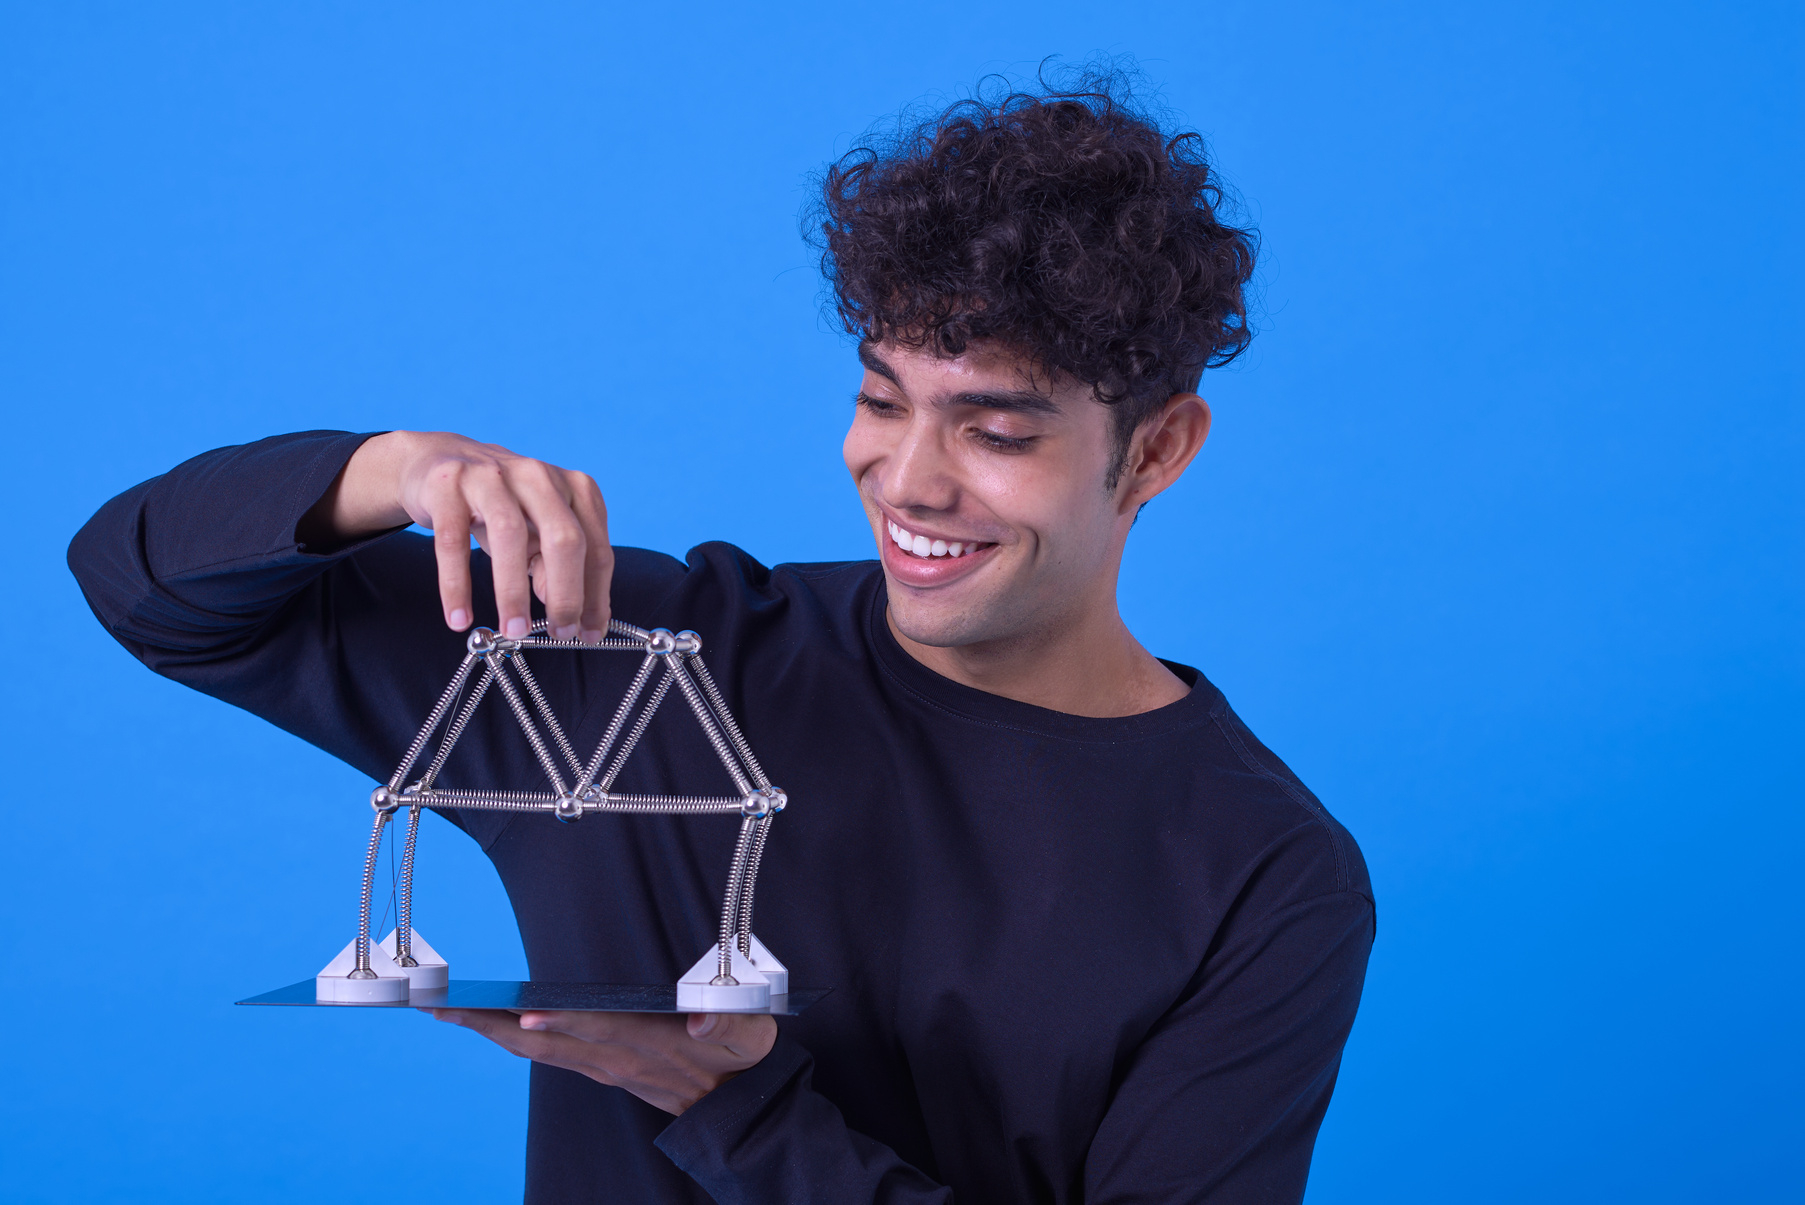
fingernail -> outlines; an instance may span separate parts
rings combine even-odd
[[[448,623],[454,630],[462,631],[470,624],[470,614],[464,609],[460,608],[451,611],[448,617]]]
[[[705,1038],[712,1035],[720,1026],[721,1018],[713,1014],[707,1014],[693,1032],[693,1036],[697,1038]]]
[[[599,644],[604,636],[604,632],[597,630],[584,630],[581,635],[582,642],[593,644]]]
[[[511,639],[518,639],[526,636],[530,626],[528,620],[522,617],[514,617],[507,620],[505,627],[505,635]]]
[[[522,1016],[520,1023],[520,1028],[528,1030],[539,1031],[545,1031],[548,1027],[545,1021],[540,1019],[535,1018],[530,1020]]]
[[[554,633],[557,640],[572,641],[577,639],[579,632],[578,626],[574,624],[559,626]]]

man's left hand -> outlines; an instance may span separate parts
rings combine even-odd
[[[772,1049],[776,1036],[776,1021],[766,1014],[702,1014],[682,1015],[557,1011],[516,1013],[497,1010],[431,1009],[434,1018],[474,1030],[520,1057],[578,1072],[601,1083],[622,1088],[662,1110],[678,1116],[713,1089],[762,1060]]]

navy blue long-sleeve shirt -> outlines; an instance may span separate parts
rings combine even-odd
[[[883,575],[876,562],[763,566],[728,544],[702,544],[687,560],[621,547],[611,596],[615,615],[637,624],[701,632],[710,666],[771,778],[791,797],[766,850],[754,927],[800,985],[835,989],[803,1016],[783,1019],[773,1052],[675,1119],[626,1093],[557,1067],[532,1066],[527,1183],[528,1202],[1139,1203],[1297,1202],[1358,1001],[1374,925],[1370,884],[1355,842],[1194,669],[1170,665],[1193,688],[1185,699],[1139,716],[1094,719],[1058,713],[954,684],[914,661],[887,631]],[[297,543],[296,527],[365,437],[317,431],[212,451],[113,499],[75,537],[69,561],[101,623],[151,669],[266,718],[368,773],[385,779],[464,652],[441,619],[431,541],[400,532],[316,555]],[[568,826],[545,814],[444,812],[488,852],[511,898],[535,981],[672,983],[713,941],[736,822],[719,816],[591,816]],[[579,749],[593,746],[639,659],[587,652],[536,655],[532,669]],[[665,709],[617,789],[719,794],[726,777],[683,708]],[[541,789],[541,773],[513,718],[500,706],[478,713],[441,780],[446,786]],[[476,555],[477,621],[489,623],[487,558]],[[432,937],[456,962],[455,934]],[[431,897],[416,905],[430,933]]]

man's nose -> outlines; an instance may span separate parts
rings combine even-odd
[[[911,422],[898,445],[893,450],[882,477],[881,501],[895,509],[947,511],[955,507],[958,496],[957,476],[939,432],[931,423]]]

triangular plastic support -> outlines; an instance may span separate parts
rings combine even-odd
[[[410,981],[403,969],[379,946],[373,945],[369,952],[369,967],[378,976],[373,979],[350,979],[350,975],[357,965],[356,952],[357,943],[354,938],[316,977],[316,999],[327,1002],[362,1003],[378,1003],[408,1000]]]
[[[449,981],[449,965],[421,936],[416,929],[410,928],[410,952],[417,966],[406,967],[396,964],[398,970],[408,978],[412,990],[447,988]],[[392,931],[378,943],[378,948],[392,960],[398,959],[397,946],[398,929]]]
[[[713,982],[719,971],[719,947],[711,947],[677,983],[677,1008],[682,1011],[704,1012],[765,1011],[771,1007],[773,997],[787,996],[788,982],[787,970],[754,935],[750,940],[752,955],[750,959],[736,947],[731,950],[731,975],[738,983],[731,985],[718,985]]]

